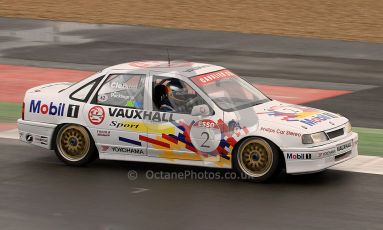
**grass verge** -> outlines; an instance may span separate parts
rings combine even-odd
[[[0,123],[16,123],[17,119],[21,117],[21,111],[22,105],[19,103],[0,102]]]
[[[358,133],[359,135],[359,154],[364,155],[378,156],[383,157],[383,129],[377,129],[365,128],[355,127],[354,126],[353,131]]]

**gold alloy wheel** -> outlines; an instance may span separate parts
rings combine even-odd
[[[60,130],[57,136],[56,144],[57,143],[58,150],[62,157],[69,161],[79,161],[85,157],[88,154],[91,144],[89,135],[85,128],[78,125],[69,125]]]
[[[254,177],[258,177],[262,176],[267,173],[270,169],[272,165],[273,159],[273,152],[271,147],[265,140],[259,139],[253,139],[244,143],[245,145],[241,147],[238,153],[238,160],[239,165],[244,172],[250,176]]]

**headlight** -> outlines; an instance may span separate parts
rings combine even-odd
[[[310,134],[306,134],[302,135],[302,143],[305,144],[311,144],[323,142],[328,140],[328,138],[325,132],[317,132],[319,133]]]
[[[352,132],[352,127],[350,122],[347,122],[345,127],[344,130],[346,134]]]

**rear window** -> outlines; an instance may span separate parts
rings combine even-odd
[[[97,94],[96,103],[99,104],[109,106],[126,107],[131,108],[142,109],[143,107],[144,93],[145,75],[139,74],[111,74],[106,80],[101,87]]]

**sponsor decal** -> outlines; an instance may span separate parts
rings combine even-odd
[[[80,106],[78,105],[73,105],[69,104],[68,108],[67,117],[76,118],[78,118],[78,115]]]
[[[113,127],[117,128],[121,128],[125,130],[135,130],[139,129],[140,125],[143,125],[143,123],[135,122],[125,122],[111,121],[110,126]]]
[[[267,109],[267,112],[256,113],[259,114],[266,114],[270,116],[280,117],[283,121],[297,121],[305,124],[311,126],[313,126],[323,121],[338,117],[340,117],[336,115],[328,112],[321,112],[320,110],[303,106],[295,105],[284,105],[280,106],[274,106]]]
[[[242,127],[238,121],[232,120],[228,122],[228,130],[229,134],[233,135],[234,134],[238,137],[242,135],[242,134],[245,135],[249,132],[246,126]]]
[[[308,153],[300,153],[302,154],[294,153],[287,153],[287,159],[292,160],[299,160],[312,159],[312,155]]]
[[[109,108],[109,114],[111,117],[122,118],[135,119],[146,120],[150,120],[156,122],[170,122],[175,121],[173,118],[173,114],[171,113],[163,113],[152,111],[147,111],[130,109],[118,108]]]
[[[33,139],[33,135],[31,134],[26,134],[25,139],[27,143],[32,143],[34,138]]]
[[[139,141],[123,137],[119,137],[119,140],[134,145],[141,146],[141,143],[148,143],[151,148],[163,150],[159,157],[171,160],[175,159],[194,160],[205,160],[211,162],[215,162],[220,167],[227,164],[230,166],[231,152],[237,142],[237,141],[229,131],[228,133],[229,128],[223,120],[212,121],[207,119],[204,119],[200,121],[192,121],[186,124],[183,120],[171,122],[175,129],[175,130],[168,134],[163,133],[153,138],[141,135],[139,135]],[[246,134],[248,133],[247,128],[243,127],[240,132]],[[179,149],[180,153],[175,154]]]
[[[34,113],[38,113],[46,115],[57,116],[64,116],[66,105],[65,103],[61,103],[55,104],[52,102],[46,104],[41,101],[42,100],[31,100],[29,111],[29,112]],[[67,117],[76,118],[78,118],[78,115],[80,106],[79,105],[75,105],[69,104],[67,113]]]
[[[287,130],[285,131],[282,130],[280,131],[282,135],[282,131],[284,135],[293,136],[297,137],[301,137],[302,135],[303,134],[299,133]],[[278,134],[278,130],[279,130],[278,128],[277,132]]]
[[[110,135],[110,131],[106,130],[97,130],[97,136],[109,137]]]
[[[97,95],[99,96],[97,97],[99,102],[106,102],[109,98],[107,94],[99,94],[101,95]]]
[[[110,147],[110,148],[113,152],[120,153],[125,153],[129,155],[145,155],[144,151],[141,149],[132,148],[120,147]]]
[[[352,141],[348,141],[350,142],[344,143],[342,144],[337,146],[337,153],[339,153],[339,154],[347,152],[351,150],[352,148]]]
[[[126,105],[127,107],[136,108],[142,108],[142,102],[137,101],[133,101],[129,100],[130,101],[127,101]]]
[[[217,166],[222,167],[225,165],[230,165],[231,153],[237,141],[233,133],[229,132],[230,127],[221,119],[216,120],[203,119],[202,120],[192,121],[186,123],[182,120],[172,122],[172,131],[168,133],[162,132],[163,125],[154,125],[150,122],[145,123],[141,121],[136,122],[132,121],[127,121],[128,125],[120,124],[118,129],[123,129],[126,127],[134,129],[137,128],[146,127],[150,133],[150,124],[157,128],[159,135],[155,135],[152,137],[138,134],[138,138],[131,138],[119,136],[118,140],[130,146],[143,146],[147,143],[149,148],[161,150],[160,158],[172,160],[176,159],[193,160],[205,160],[211,162],[216,162]],[[249,132],[246,127],[241,127],[237,121],[233,120],[233,124],[235,123],[235,128],[241,135],[246,134]],[[116,127],[118,123],[125,123],[122,121],[117,122],[117,118],[116,121],[109,123]],[[142,122],[144,126],[134,126]],[[101,153],[103,147],[102,146],[98,148]],[[108,151],[106,146],[104,151]],[[132,116],[136,115],[134,112]]]
[[[202,120],[195,122],[193,126],[199,127],[202,128],[212,128],[219,129],[218,125],[213,121],[208,119],[203,119],[205,120]]]
[[[320,158],[324,158],[328,157],[333,156],[336,154],[336,150],[335,148],[333,149],[328,150],[321,152],[317,153],[317,157]]]
[[[194,123],[190,130],[190,133],[191,141],[193,145],[196,149],[201,151],[204,152],[211,152],[215,150],[219,146],[221,137],[222,136],[221,131],[218,125],[212,120],[207,119],[203,119]]]
[[[240,134],[240,132],[241,128],[238,122],[233,122],[231,127],[229,122],[229,132],[235,133],[238,137]]]
[[[35,136],[35,140],[34,141],[35,143],[39,143],[43,145],[48,145],[48,137],[46,136]]]
[[[88,118],[91,123],[95,125],[99,125],[100,124],[104,121],[105,117],[105,113],[103,108],[100,106],[95,106],[91,108],[88,113]]]
[[[339,117],[337,115],[326,112],[323,113],[315,115],[314,116],[310,118],[306,118],[299,121],[310,126],[313,126],[323,121],[329,120],[330,119]]]
[[[174,125],[169,125],[157,124],[141,122],[123,121],[122,122],[116,121],[111,121],[109,125],[109,126],[113,128],[131,131],[139,132],[160,133],[168,134],[172,134],[176,131]]]
[[[124,95],[117,92],[113,92],[109,95],[113,98],[128,100],[134,99],[134,97],[132,96]]]
[[[100,146],[100,151],[103,152],[107,152],[109,150],[110,146],[107,146],[104,145]]]
[[[288,136],[301,137],[302,135],[303,134],[287,130],[279,129],[279,128],[277,129],[261,127],[260,129],[261,131],[275,134],[284,135]]]
[[[192,80],[195,84],[199,86],[203,86],[218,80],[231,78],[235,78],[239,77],[227,69],[223,69],[223,70],[218,71],[200,75],[197,76],[192,78]]]
[[[143,149],[131,148],[123,147],[113,146],[108,146],[104,145],[100,146],[100,152],[106,152],[121,153],[129,155],[144,156],[146,155]]]
[[[58,105],[51,102],[48,104],[43,104],[42,105],[41,100],[31,100],[29,111],[29,112],[34,113],[38,113],[55,116],[63,116],[64,114],[65,104],[63,103],[59,103]]]
[[[112,82],[111,84],[110,82],[110,87],[112,88],[121,90],[126,89],[137,89],[137,84],[135,85],[129,85],[128,83]]]

